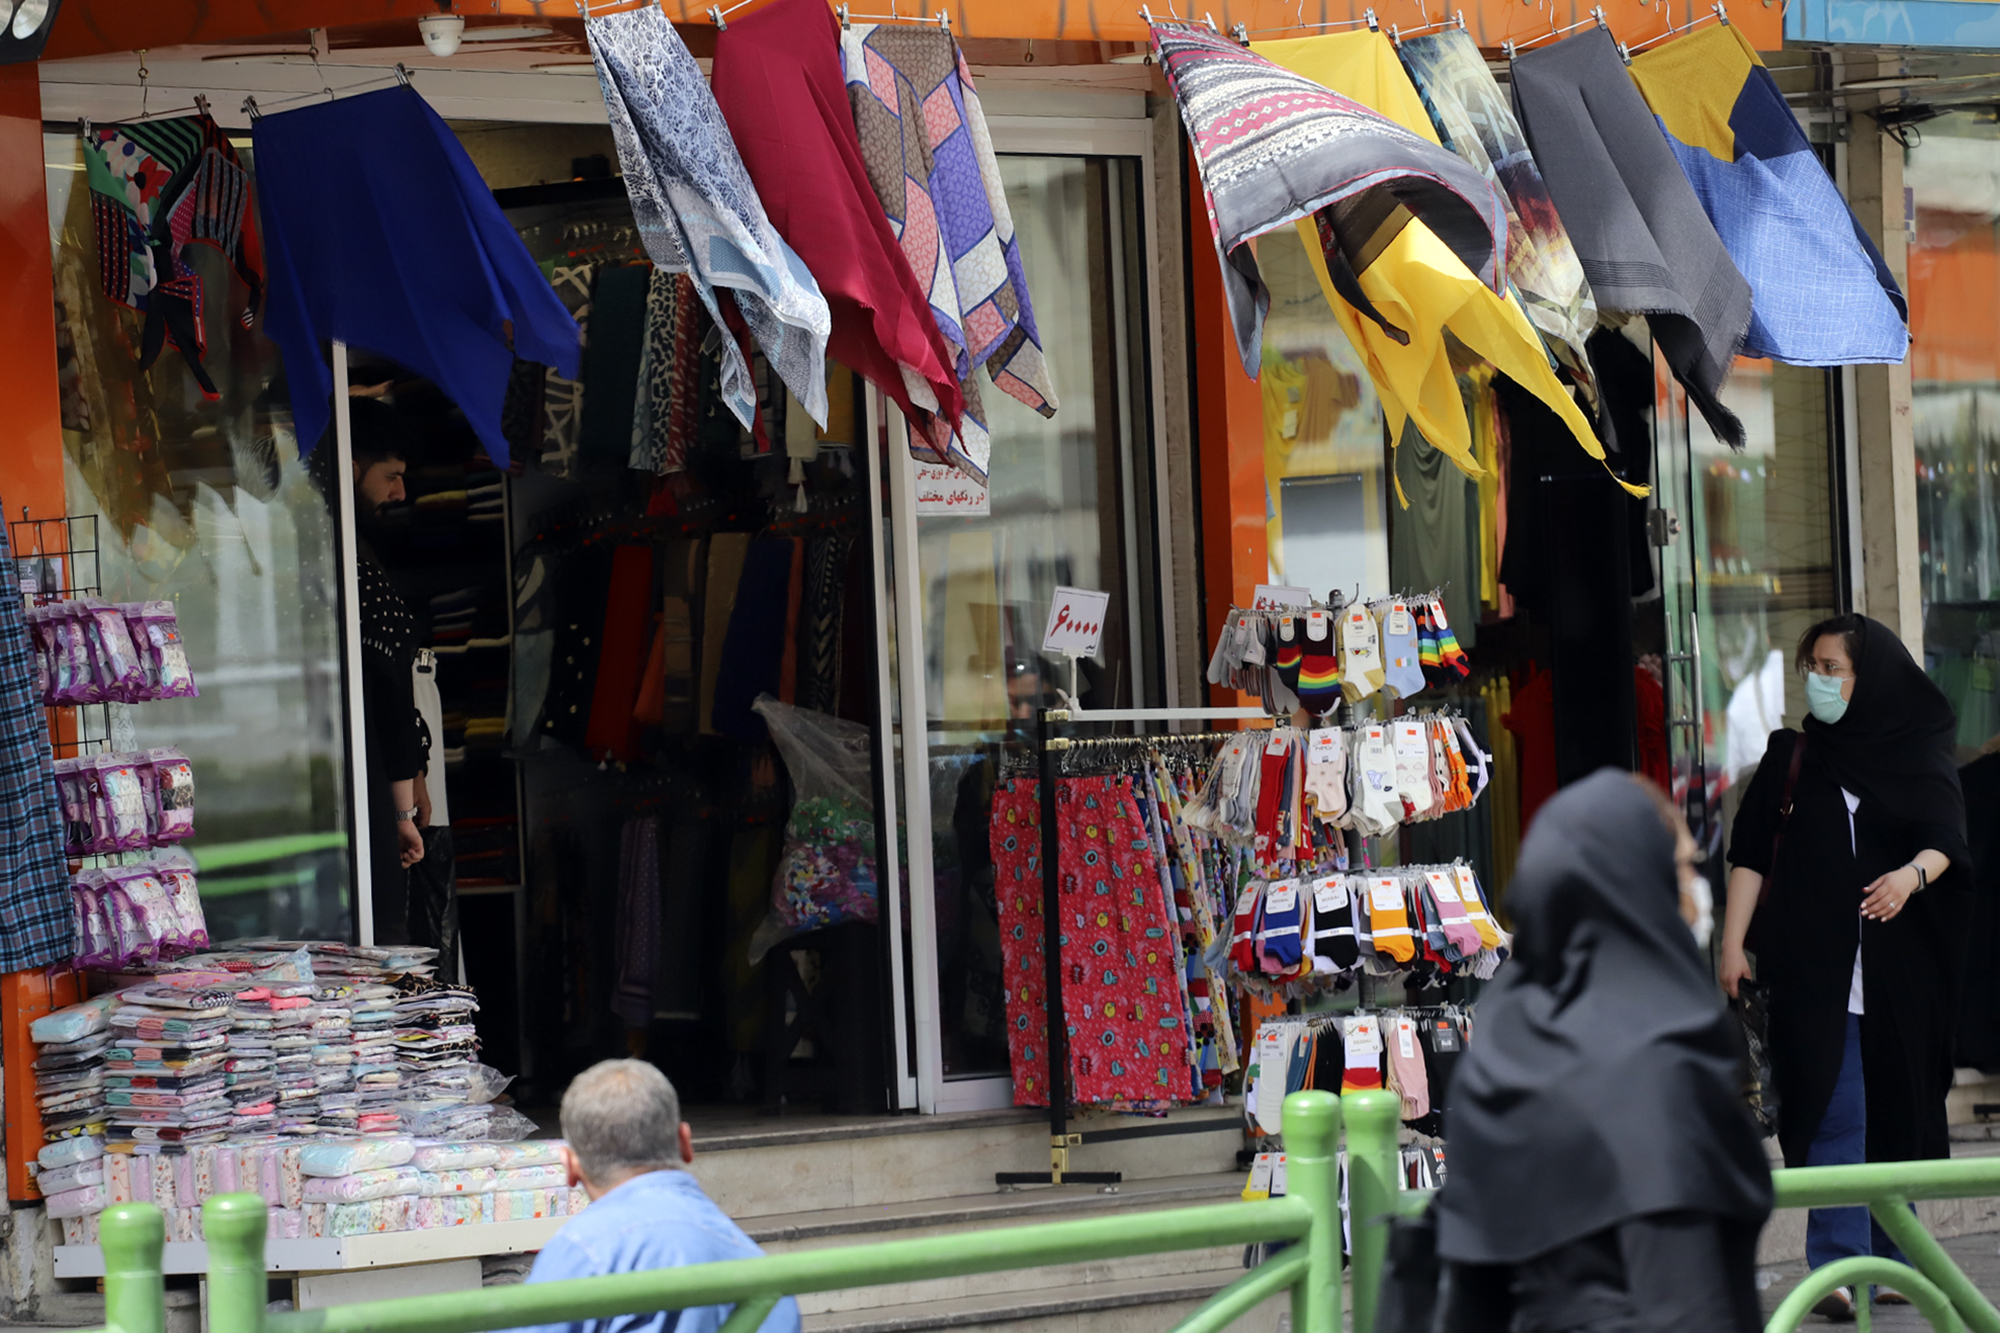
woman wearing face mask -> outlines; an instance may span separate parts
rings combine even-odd
[[[1951,752],[1957,724],[1950,704],[1887,626],[1850,614],[1811,627],[1796,650],[1810,711],[1800,731],[1776,731],[1744,797],[1732,833],[1719,979],[1732,996],[1751,973],[1770,989],[1770,1053],[1780,1105],[1779,1141],[1788,1167],[1949,1157],[1945,1100],[1952,1081],[1952,1026],[1960,964],[1951,898],[1968,867],[1964,802]],[[1808,1220],[1807,1257],[1813,1267],[1851,1256],[1893,1251],[1863,1208],[1813,1210]],[[1837,1320],[1853,1317],[1853,1294],[1842,1289],[1822,1301],[1819,1312]],[[1902,1302],[1902,1296],[1881,1288],[1877,1302]]]
[[[1582,1331],[1753,1333],[1762,1325],[1755,1280],[1757,1237],[1772,1205],[1768,1162],[1741,1096],[1740,1046],[1691,930],[1701,898],[1694,885],[1697,846],[1665,796],[1643,780],[1607,769],[1561,791],[1544,806],[1524,844],[1506,902],[1515,927],[1513,956],[1479,1002],[1479,1032],[1456,1067],[1448,1122],[1452,1169],[1437,1202],[1437,1252],[1449,1265],[1441,1295],[1445,1333],[1576,1333]]]

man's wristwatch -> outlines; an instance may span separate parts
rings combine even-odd
[[[418,807],[413,807],[408,810],[402,810],[396,811],[396,818],[398,822],[414,822],[418,814]]]

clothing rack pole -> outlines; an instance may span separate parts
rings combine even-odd
[[[1165,1124],[1072,1134],[1068,1127],[1068,1040],[1064,1006],[1059,893],[1057,803],[1051,753],[1071,749],[1071,739],[1051,735],[1051,724],[1082,722],[1143,721],[1199,721],[1221,719],[1267,719],[1271,716],[1259,707],[1088,709],[1069,706],[1036,709],[1036,743],[1041,836],[1044,966],[1050,1148],[1050,1169],[1043,1172],[996,1172],[994,1181],[1003,1188],[1032,1184],[1095,1184],[1109,1189],[1122,1182],[1122,1172],[1070,1172],[1069,1149],[1088,1143],[1193,1132],[1183,1125]]]

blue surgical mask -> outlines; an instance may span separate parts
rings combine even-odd
[[[1827,724],[1837,723],[1847,711],[1849,701],[1842,696],[1843,679],[1816,673],[1807,673],[1805,689],[1809,710],[1812,716]]]

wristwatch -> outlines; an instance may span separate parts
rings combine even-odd
[[[413,807],[408,810],[402,810],[396,811],[396,818],[398,822],[414,822],[418,814],[418,807]]]

